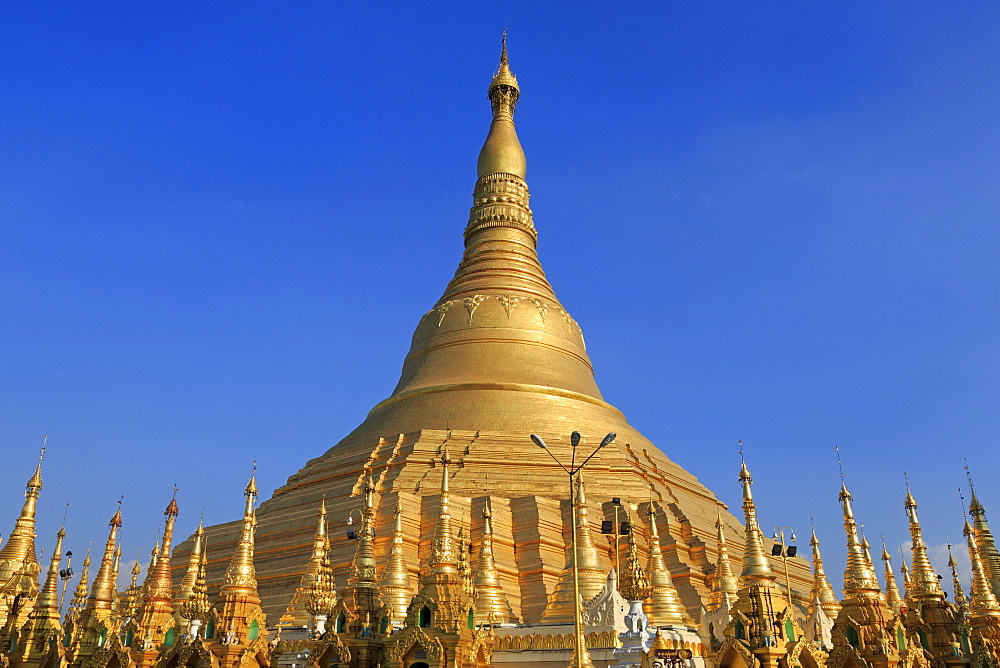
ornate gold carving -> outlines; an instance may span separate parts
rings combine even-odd
[[[521,300],[519,297],[511,295],[501,295],[496,297],[501,304],[508,318],[509,319],[513,310]]]
[[[483,301],[487,299],[487,297],[483,295],[474,295],[463,300],[464,305],[468,313],[468,324],[473,325],[473,317],[476,310]]]

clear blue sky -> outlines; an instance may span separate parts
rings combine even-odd
[[[834,443],[842,447],[847,478],[870,538],[905,541],[903,470],[908,471],[930,545],[959,541],[964,456],[978,475],[981,495],[999,530],[1000,264],[1000,4],[964,3],[498,3],[44,3],[6,3],[0,15],[0,530],[9,533],[43,434],[50,434],[39,544],[49,550],[65,502],[71,501],[67,547],[102,541],[118,495],[125,494],[125,551],[148,551],[175,481],[180,487],[179,534],[192,531],[202,506],[210,523],[237,518],[252,459],[258,459],[261,488],[268,491],[350,431],[393,387],[417,319],[437,300],[458,261],[479,149],[490,118],[484,90],[496,65],[501,27],[508,27],[512,66],[523,86],[517,126],[526,152],[543,263],[562,301],[584,329],[602,391],[641,431],[735,508],[739,501],[737,439],[744,439],[765,526],[791,525],[805,536],[812,511],[838,589],[843,556]]]

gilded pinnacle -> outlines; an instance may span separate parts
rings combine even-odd
[[[881,593],[881,589],[870,561],[867,557],[863,544],[859,537],[858,528],[854,516],[851,495],[842,481],[839,497],[842,507],[845,531],[847,539],[847,561],[844,577],[844,593],[847,598],[853,598],[859,600],[863,598],[878,597]]]
[[[408,604],[414,594],[411,577],[405,561],[404,537],[401,506],[397,504],[395,512],[395,518],[392,543],[386,564],[379,581],[379,589],[381,597],[391,606],[393,619],[398,622],[402,621],[405,615]]]
[[[811,596],[814,601],[818,600],[822,608],[831,619],[835,618],[840,608],[839,602],[826,576],[820,549],[820,543],[813,527],[810,542],[812,554],[814,578]]]
[[[500,63],[488,89],[488,97],[491,103],[494,117],[489,134],[480,153],[478,164],[478,173],[479,177],[497,173],[512,174],[523,179],[526,174],[526,159],[514,128],[513,116],[515,108],[519,99],[520,91],[516,78],[510,70],[504,37]]]
[[[718,555],[713,580],[713,604],[721,603],[722,594],[727,594],[735,598],[739,588],[738,580],[734,574],[728,553],[728,549],[722,519],[720,513],[716,523],[717,535],[717,551]]]
[[[771,583],[776,579],[771,569],[770,564],[763,547],[762,535],[757,518],[756,508],[751,492],[752,479],[744,461],[739,478],[743,488],[743,506],[745,518],[745,542],[741,578],[744,584],[749,581],[755,581]]]
[[[943,600],[944,596],[939,580],[930,563],[926,547],[922,538],[922,530],[917,515],[917,503],[908,489],[904,505],[907,511],[912,542],[911,547],[912,556],[911,561],[910,585],[908,589],[908,596],[920,599],[929,598]]]
[[[493,550],[492,514],[488,499],[482,514],[483,521],[479,552],[473,574],[473,585],[475,596],[477,618],[487,620],[493,617],[498,622],[515,621],[513,612],[502,587],[499,574],[496,568]]]
[[[650,604],[647,613],[651,619],[651,623],[661,626],[669,625],[680,626],[688,622],[686,609],[681,601],[669,571],[665,565],[656,522],[655,510],[651,501],[649,507],[650,532],[648,542],[648,554],[646,567],[647,575],[653,593],[649,596]]]

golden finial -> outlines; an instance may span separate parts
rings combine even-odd
[[[252,473],[251,477],[245,489],[244,494],[248,499],[249,504],[256,500],[258,493],[258,489],[255,478],[257,463],[256,459],[253,462]]]
[[[176,500],[178,489],[177,485],[174,483],[173,490],[173,496],[164,513],[165,516],[172,516],[176,517],[179,513],[179,509]]]
[[[33,475],[28,481],[27,486],[29,489],[33,488],[39,491],[42,487],[41,469],[47,445],[48,434],[43,437],[43,444],[40,450],[36,468]]]
[[[513,116],[520,94],[519,86],[516,78],[510,70],[506,46],[506,35],[503,36],[501,56],[498,68],[492,79],[488,89],[488,95],[494,115],[489,134],[480,153],[477,172],[480,178],[492,174],[512,174],[524,179],[526,172],[526,160],[514,128]]]

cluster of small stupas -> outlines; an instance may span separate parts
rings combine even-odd
[[[277,666],[392,668],[565,665],[575,638],[563,615],[573,616],[571,599],[556,595],[551,604],[553,620],[537,624],[519,624],[501,587],[494,560],[490,508],[484,508],[475,552],[470,531],[450,514],[449,454],[442,452],[436,525],[427,563],[419,564],[420,581],[414,586],[402,549],[404,512],[397,508],[390,552],[380,560],[374,549],[375,488],[368,484],[359,489],[360,525],[352,534],[357,543],[346,584],[337,588],[329,559],[330,545],[325,501],[318,506],[312,551],[286,611],[279,619],[269,619],[260,605],[254,561],[257,488],[253,475],[246,487],[241,535],[220,583],[206,583],[207,545],[200,522],[180,581],[171,579],[172,542],[179,509],[175,491],[164,513],[166,521],[142,584],[137,561],[128,588],[119,589],[121,508],[115,509],[94,576],[89,552],[65,612],[59,594],[64,528],[59,529],[44,578],[36,555],[35,511],[42,487],[41,460],[26,486],[25,504],[0,552],[0,665],[16,668],[139,668]],[[973,574],[967,598],[953,558],[949,560],[954,594],[949,601],[928,558],[913,494],[907,489],[905,503],[912,542],[910,568],[904,564],[902,590],[897,585],[888,552],[883,544],[884,588],[878,579],[869,543],[859,532],[850,493],[844,484],[839,495],[846,535],[847,561],[841,600],[826,577],[815,530],[812,535],[813,584],[808,607],[798,606],[782,587],[757,517],[750,472],[744,462],[739,477],[743,492],[744,536],[742,558],[729,556],[723,523],[719,521],[711,597],[695,621],[686,613],[664,561],[655,522],[629,531],[621,575],[600,569],[582,478],[577,482],[575,527],[579,574],[603,579],[602,587],[581,597],[588,665],[631,667],[701,666],[777,668],[781,666],[945,666],[1000,667],[1000,556],[972,482],[969,520],[963,525]],[[643,531],[650,547],[644,563],[634,538]],[[568,565],[562,581],[569,588],[573,571]]]
[[[0,666],[59,668],[249,667],[453,668],[504,664],[510,668],[575,666],[777,668],[927,666],[1000,666],[1000,557],[974,489],[965,531],[973,572],[968,598],[952,561],[953,597],[948,600],[929,561],[913,496],[906,492],[913,556],[899,589],[886,550],[884,588],[878,579],[868,542],[859,531],[847,486],[839,491],[848,547],[842,599],[825,576],[817,536],[812,536],[813,570],[803,559],[779,557],[765,547],[747,466],[739,471],[744,500],[742,524],[706,487],[645,438],[600,394],[579,326],[560,304],[541,267],[525,175],[526,161],[512,119],[521,92],[504,50],[488,91],[494,118],[482,150],[462,262],[444,294],[419,322],[396,390],[340,443],[312,460],[258,507],[255,478],[246,486],[243,520],[202,528],[174,548],[177,491],[167,507],[165,527],[142,583],[137,563],[129,586],[119,590],[121,508],[114,511],[99,562],[84,560],[72,597],[60,597],[64,531],[60,529],[44,575],[35,550],[35,510],[42,487],[41,462],[27,484],[26,501],[7,540],[0,547]],[[592,455],[569,494],[559,457],[575,454],[580,432],[618,436]],[[352,517],[350,540],[330,541],[327,513]],[[598,546],[594,528],[614,517],[613,551]],[[576,657],[575,613],[580,607],[586,650]],[[544,434],[553,458],[530,446],[527,434]],[[619,510],[631,525],[619,550]]]

